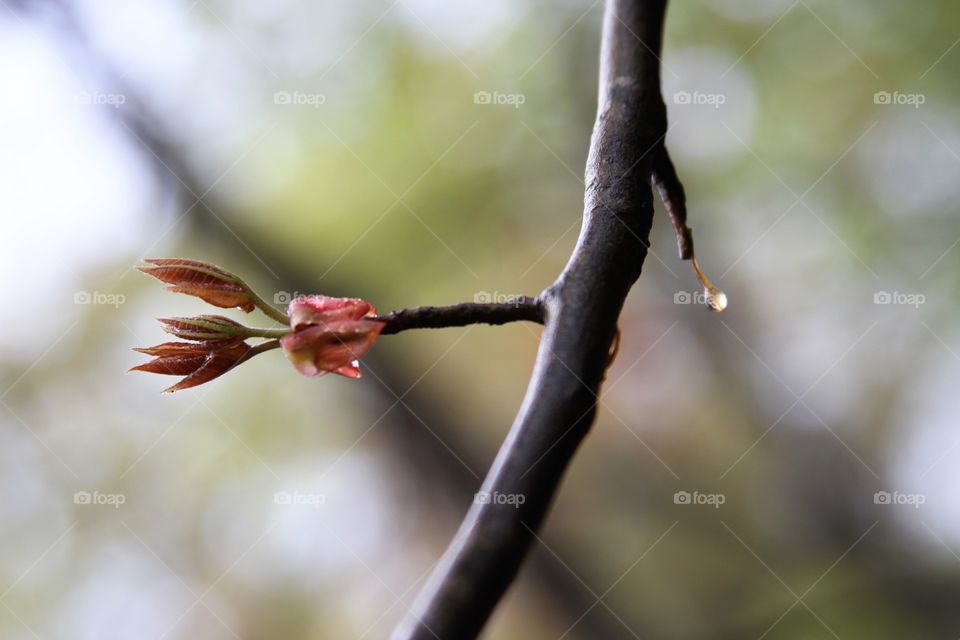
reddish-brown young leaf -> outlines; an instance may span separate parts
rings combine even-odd
[[[130,371],[140,371],[168,375],[175,375],[184,376],[192,373],[202,366],[210,354],[208,353],[196,353],[192,354],[173,355],[158,357],[146,363],[131,368]]]
[[[175,258],[153,258],[143,260],[149,265],[139,268],[146,273],[152,270],[155,277],[171,284],[176,284],[176,280],[166,278],[182,277],[182,272],[194,272],[196,278],[206,275],[221,282],[242,283],[240,279],[231,273],[213,264],[189,259]]]
[[[371,349],[385,324],[377,321],[361,319],[359,320],[340,320],[325,324],[307,326],[280,339],[281,344],[287,356],[301,374],[308,376],[316,376],[328,373],[335,373],[352,378],[360,378],[360,372],[357,361]]]
[[[229,348],[243,342],[243,338],[238,336],[227,339],[215,341],[193,342],[168,342],[145,348],[135,348],[132,350],[148,355],[161,357],[166,356],[189,355],[204,354]]]
[[[213,352],[207,355],[203,364],[176,384],[164,390],[164,393],[171,393],[203,384],[224,374],[245,358],[251,347],[244,342],[233,347]]]
[[[214,306],[221,308],[238,308],[248,313],[254,310],[255,304],[247,293],[241,288],[236,288],[232,285],[220,285],[202,286],[184,285],[166,287],[167,291],[195,296]]]
[[[324,324],[340,320],[357,320],[369,315],[375,315],[376,311],[369,303],[359,298],[338,298],[320,295],[299,296],[288,304],[288,314],[291,328],[296,331],[305,326]]]
[[[146,259],[146,264],[137,268],[141,271],[173,286],[166,288],[170,291],[196,296],[213,305],[222,308],[238,307],[249,314],[256,306],[245,284],[236,276],[212,264],[186,259]]]
[[[197,342],[169,342],[146,348],[139,348],[134,350],[155,357],[149,362],[133,367],[130,371],[141,371],[169,375],[181,375],[187,377],[164,391],[171,392],[199,385],[223,374],[246,357],[251,348],[240,336],[226,340]]]
[[[223,316],[215,315],[202,315],[193,317],[184,317],[162,318],[158,319],[164,331],[182,339],[199,341],[220,340],[231,338],[240,330],[244,329],[243,325]]]

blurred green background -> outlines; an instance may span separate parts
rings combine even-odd
[[[202,301],[169,294],[132,268],[143,257],[184,256],[215,262],[245,277],[268,299],[313,292],[365,297],[381,310],[538,292],[562,269],[579,230],[583,169],[594,116],[601,2],[499,0],[471,4],[421,0],[335,2],[188,0],[4,2],[0,8],[0,292],[0,388],[0,635],[4,638],[149,639],[383,638],[407,609],[465,513],[523,397],[540,331],[530,324],[403,333],[382,339],[364,362],[363,380],[302,378],[274,351],[195,391],[161,396],[168,379],[124,371],[143,360],[129,349],[165,340],[153,317],[207,313]],[[693,271],[677,258],[670,224],[658,209],[650,254],[621,319],[622,346],[605,384],[597,425],[579,453],[529,561],[487,628],[485,638],[946,639],[960,636],[959,434],[957,428],[960,152],[960,6],[951,1],[684,0],[671,3],[666,24],[663,79],[671,126],[667,141],[687,190],[700,262],[731,299],[722,316],[696,304]]]

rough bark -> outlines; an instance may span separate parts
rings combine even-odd
[[[596,401],[624,300],[640,273],[646,253],[653,212],[651,183],[653,151],[661,149],[666,127],[666,112],[661,95],[659,54],[666,0],[611,0],[607,3],[602,36],[599,105],[587,163],[583,223],[578,243],[562,275],[538,297],[543,306],[545,326],[534,372],[518,415],[481,488],[481,494],[491,498],[473,503],[455,538],[412,609],[393,634],[394,640],[463,640],[476,637],[518,571],[547,512],[567,466],[594,419]]]

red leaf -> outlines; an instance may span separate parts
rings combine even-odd
[[[153,347],[134,349],[139,352],[156,357],[151,361],[131,368],[131,370],[170,375],[181,375],[186,376],[179,382],[164,391],[173,392],[198,385],[220,376],[245,358],[251,348],[240,336],[226,340],[198,342],[194,343],[174,342],[164,343]]]
[[[353,378],[360,378],[360,373],[357,361],[371,349],[385,324],[380,321],[362,320],[340,320],[327,324],[308,326],[280,339],[284,351],[299,372],[307,376],[316,376],[331,372]]]
[[[242,325],[226,317],[214,315],[203,315],[194,317],[158,318],[162,325],[163,330],[179,338],[190,340],[220,340],[230,338],[236,335],[236,330],[243,330]]]
[[[206,341],[197,343],[189,342],[168,342],[146,348],[135,348],[134,351],[153,356],[167,356],[204,354],[230,348],[242,342],[243,338],[239,336],[227,339],[215,341]]]
[[[368,315],[375,315],[375,309],[367,302],[358,298],[337,298],[320,295],[300,296],[289,303],[288,312],[291,328],[296,331],[303,326],[325,324],[341,320],[358,320]]]
[[[242,343],[229,349],[216,351],[208,355],[201,366],[174,385],[164,390],[164,393],[170,393],[197,386],[219,377],[231,369],[245,357],[250,349],[249,345]]]
[[[236,276],[212,264],[186,259],[148,259],[145,266],[137,267],[143,272],[173,286],[167,288],[171,291],[196,296],[217,307],[226,308],[238,307],[248,313],[256,307],[253,298],[249,295],[247,286]]]

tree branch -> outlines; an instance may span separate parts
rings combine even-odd
[[[608,0],[603,26],[598,114],[587,164],[584,217],[579,241],[562,275],[542,294],[545,328],[533,374],[522,407],[481,488],[481,496],[524,496],[522,501],[475,500],[457,534],[411,611],[393,633],[394,640],[465,640],[476,637],[517,572],[546,513],[572,455],[589,430],[622,305],[641,268],[646,253],[653,212],[651,187],[653,159],[649,152],[661,149],[666,127],[666,111],[660,92],[659,54],[666,0]]]
[[[543,324],[544,318],[543,306],[538,299],[526,297],[518,297],[503,303],[463,303],[441,307],[427,306],[397,310],[371,319],[387,323],[381,334],[394,334],[411,329],[455,327],[481,323],[499,325],[510,322],[524,320]]]

